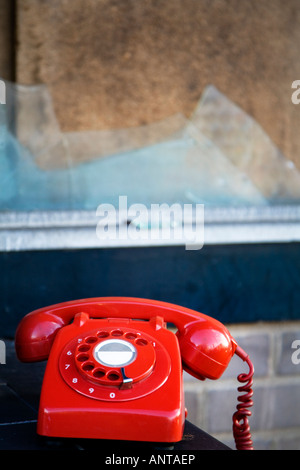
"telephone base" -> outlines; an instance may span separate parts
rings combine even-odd
[[[82,314],[75,318],[74,322],[59,331],[55,338],[45,372],[40,402],[37,431],[39,435],[54,437],[79,438],[152,442],[177,442],[181,440],[186,416],[184,401],[181,360],[178,342],[176,336],[162,325],[157,318],[147,321],[111,319],[90,319]],[[121,374],[118,367],[108,366],[106,375],[98,373],[106,369],[99,361],[110,360],[126,360],[134,351],[136,358],[124,368],[125,374]],[[132,379],[132,387],[123,387],[128,377]],[[118,351],[110,350],[112,344]],[[93,368],[90,372],[89,366],[93,362]]]
[[[181,414],[177,412],[172,414],[154,413],[151,415],[144,413],[134,415],[126,413],[115,413],[91,410],[83,410],[77,411],[64,409],[63,412],[56,410],[45,410],[39,413],[37,432],[41,436],[65,438],[79,438],[113,440],[140,441],[147,442],[173,443],[181,441],[183,435],[184,425],[184,420]]]

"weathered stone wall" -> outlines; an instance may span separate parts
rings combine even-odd
[[[245,2],[238,0],[64,0],[18,0],[17,5],[17,38],[16,73],[17,81],[24,84],[46,83],[50,88],[61,129],[67,131],[134,126],[159,120],[179,111],[189,115],[197,103],[206,84],[212,83],[258,121],[286,156],[300,166],[300,141],[299,136],[300,108],[291,103],[291,83],[300,77],[299,51],[300,47],[300,10],[298,0],[253,0]]]

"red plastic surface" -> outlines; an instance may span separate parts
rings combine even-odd
[[[199,378],[206,377],[217,379],[222,375],[235,351],[237,345],[224,325],[210,317],[189,309],[168,303],[144,299],[116,297],[86,299],[62,303],[39,309],[25,316],[17,330],[15,343],[18,356],[21,361],[27,362],[46,359],[50,352],[55,335],[62,326],[69,324],[77,313],[84,312],[94,318],[131,318],[148,320],[152,317],[161,316],[165,322],[173,323],[178,329],[177,335],[180,344],[183,366],[186,370]]]
[[[174,334],[163,327],[156,331],[154,323],[130,320],[102,320],[92,319],[80,326],[72,324],[59,331],[52,348],[46,369],[41,396],[38,421],[38,433],[42,435],[63,437],[92,438],[173,442],[181,440],[185,416],[184,397],[182,387],[182,370],[178,343]],[[122,388],[120,381],[121,372],[119,367],[106,370],[106,376],[98,380],[91,377],[98,367],[97,362],[93,361],[93,369],[84,372],[78,365],[78,345],[87,345],[87,338],[98,338],[97,333],[108,332],[108,339],[112,338],[115,331],[123,332],[118,338],[127,339],[129,333],[137,335],[137,339],[131,339],[137,350],[137,366],[124,366],[126,377],[133,378],[132,388]],[[146,360],[145,366],[143,369],[143,357],[145,348],[149,349]],[[89,365],[93,356],[92,351],[83,363]],[[119,379],[109,380],[109,374],[113,374]],[[90,348],[93,349],[99,344],[97,339]],[[140,345],[139,340],[148,342]]]
[[[15,341],[17,354],[20,360],[26,362],[42,360],[49,358],[44,379],[39,410],[38,433],[50,436],[174,442],[181,439],[185,416],[184,398],[182,386],[182,367],[199,379],[216,379],[221,376],[238,346],[224,325],[212,318],[192,310],[168,303],[144,299],[117,297],[106,297],[66,302],[37,310],[24,317],[17,330]],[[122,357],[133,357],[123,366],[105,361],[108,349],[110,359],[118,353],[117,348],[123,348]],[[173,323],[178,329],[176,336],[166,328],[166,323]]]

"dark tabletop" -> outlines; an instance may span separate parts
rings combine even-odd
[[[6,364],[0,364],[0,450],[90,450],[102,448],[106,454],[126,450],[127,453],[131,449],[137,452],[141,450],[145,451],[162,450],[176,451],[207,450],[228,450],[229,448],[186,420],[184,435],[181,442],[167,446],[162,444],[121,441],[103,441],[83,439],[56,439],[41,437],[36,434],[37,414],[40,393],[46,362],[24,364],[18,361],[15,354],[13,341],[9,340],[6,343]]]

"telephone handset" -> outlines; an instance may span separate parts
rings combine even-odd
[[[226,369],[233,355],[236,354],[249,365],[249,373],[239,375],[238,380],[245,384],[237,389],[243,393],[238,399],[237,411],[233,414],[233,431],[237,449],[253,449],[248,417],[252,414],[248,408],[252,406],[252,380],[254,369],[249,357],[237,344],[223,324],[211,317],[183,307],[159,301],[122,297],[104,297],[65,302],[36,310],[23,317],[16,331],[15,345],[18,358],[25,363],[48,359],[41,393],[37,429],[38,434],[55,437],[114,439],[159,442],[175,442],[181,440],[186,416],[182,376],[182,368],[198,379],[218,379]],[[168,322],[174,324],[177,329],[176,335],[166,327]]]

